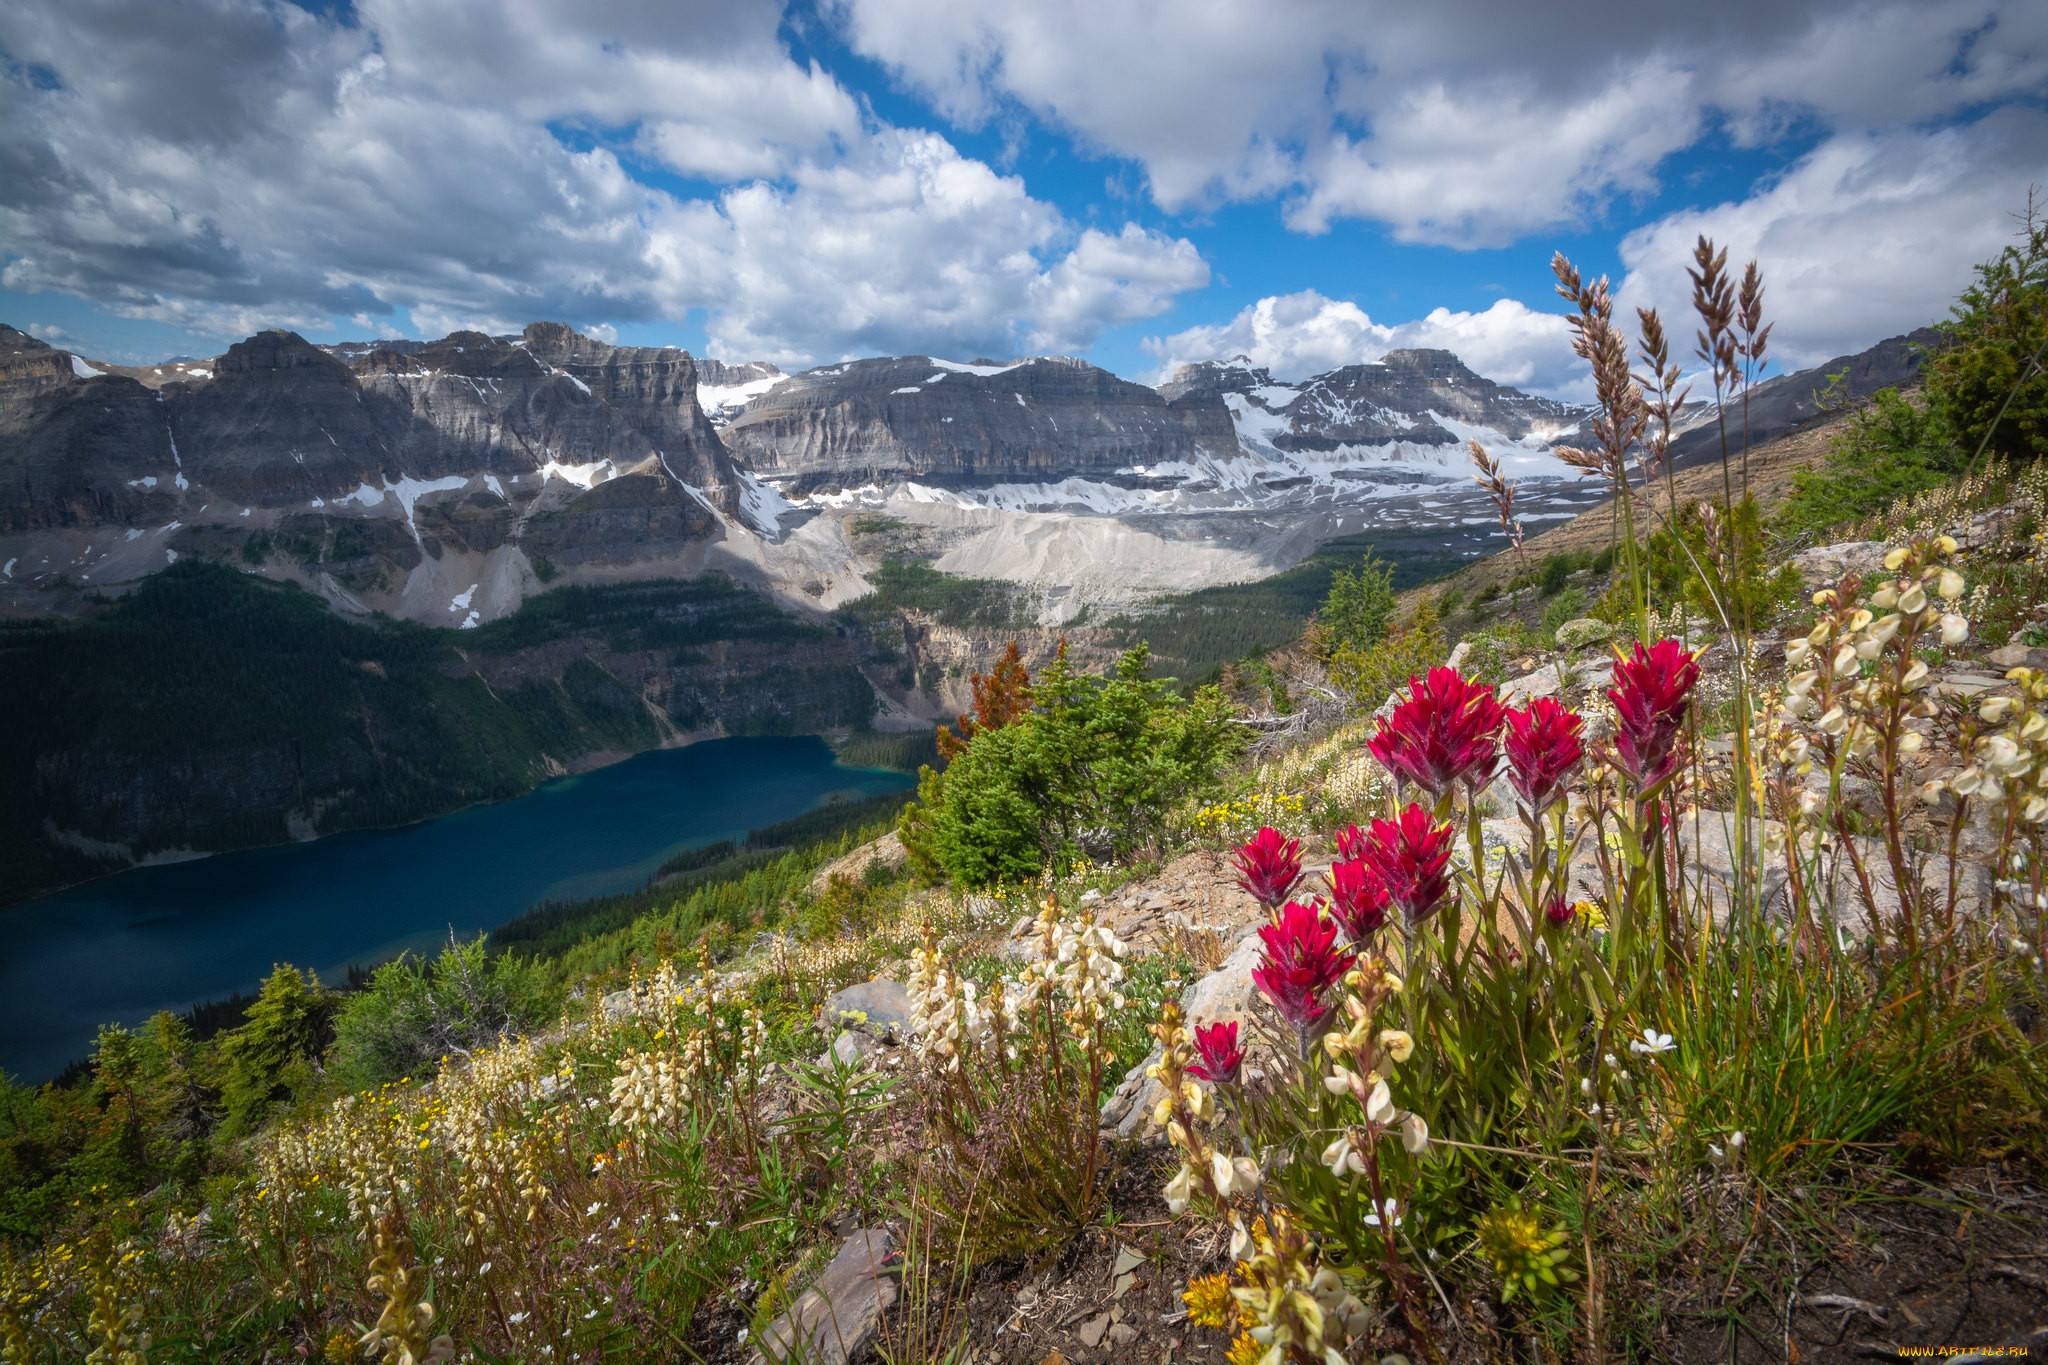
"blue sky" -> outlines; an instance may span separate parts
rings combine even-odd
[[[1593,0],[1562,9],[1490,0],[1413,4],[1119,0],[803,0],[797,4],[389,0],[303,7],[278,0],[16,0],[0,19],[0,318],[89,356],[128,363],[216,351],[261,326],[289,326],[317,340],[506,329],[548,316],[624,341],[797,366],[866,353],[1074,354],[1148,381],[1185,361],[1246,353],[1288,378],[1412,345],[1444,345],[1493,378],[1568,397],[1584,392],[1550,286],[1553,251],[1616,279],[1624,305],[1684,309],[1686,254],[1701,231],[1763,264],[1782,363],[1796,369],[1929,321],[2008,235],[2031,182],[2048,181],[2048,7],[2009,0],[1731,4],[1699,17]]]

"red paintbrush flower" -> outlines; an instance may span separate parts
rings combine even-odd
[[[1582,761],[1584,719],[1550,698],[1536,698],[1526,709],[1507,712],[1503,747],[1509,766],[1509,782],[1534,812],[1544,811],[1562,795],[1564,778]]]
[[[1238,1044],[1238,1025],[1235,1021],[1196,1028],[1192,1035],[1200,1059],[1186,1066],[1187,1073],[1208,1081],[1224,1084],[1237,1084],[1247,1054]]]
[[[1614,672],[1616,685],[1607,690],[1617,718],[1616,762],[1644,791],[1667,778],[1678,764],[1676,741],[1684,720],[1688,695],[1701,674],[1696,654],[1688,653],[1678,641],[1661,639],[1646,651],[1638,642],[1631,657],[1617,657]]]
[[[1284,902],[1302,876],[1299,840],[1287,839],[1271,827],[1262,827],[1235,855],[1233,863],[1240,875],[1236,884],[1270,911]]]
[[[1264,964],[1252,972],[1253,982],[1288,1023],[1303,1033],[1315,1027],[1330,1011],[1320,998],[1353,966],[1357,958],[1336,948],[1337,928],[1314,907],[1289,901],[1276,917],[1276,922],[1258,930],[1265,947]]]
[[[1411,803],[1401,811],[1396,821],[1374,820],[1363,859],[1381,882],[1389,899],[1407,915],[1411,923],[1423,920],[1438,908],[1449,891],[1448,866],[1452,848],[1452,827],[1448,822],[1438,826],[1422,806]]]
[[[1455,669],[1440,666],[1421,679],[1410,677],[1410,698],[1396,706],[1390,718],[1382,719],[1368,748],[1387,770],[1440,796],[1457,781],[1467,781],[1475,790],[1491,779],[1499,758],[1496,736],[1505,710],[1491,688],[1469,682]]]
[[[1356,860],[1360,856],[1368,834],[1352,823],[1335,835],[1339,859],[1346,861]]]
[[[1576,916],[1573,905],[1560,896],[1552,898],[1545,909],[1545,920],[1551,928],[1563,928],[1569,925]]]
[[[1334,862],[1328,875],[1330,891],[1329,913],[1351,943],[1361,943],[1386,923],[1390,902],[1386,887],[1361,857],[1355,860]],[[1356,834],[1361,850],[1367,836],[1353,827],[1350,832]]]

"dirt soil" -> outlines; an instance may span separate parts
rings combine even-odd
[[[1853,1196],[1832,1220],[1834,1245],[1816,1246],[1809,1228],[1797,1246],[1733,1248],[1684,1267],[1683,1275],[1662,1285],[1613,1286],[1614,1300],[1653,1295],[1662,1303],[1663,1340],[1633,1343],[1616,1358],[1696,1363],[1896,1360],[1991,1349],[2005,1358],[2048,1358],[2048,1197],[2033,1178],[1995,1164],[1926,1185],[1900,1178]],[[1226,1271],[1232,1262],[1223,1232],[1192,1219],[1171,1219],[1157,1196],[1165,1155],[1127,1167],[1112,1201],[1120,1216],[1114,1227],[1091,1229],[1057,1264],[1036,1274],[1019,1264],[989,1266],[977,1274],[964,1311],[971,1365],[1109,1365],[1222,1364],[1232,1333],[1188,1325],[1180,1296],[1192,1277]],[[1439,1308],[1436,1326],[1445,1359],[1449,1363],[1543,1360],[1546,1354],[1515,1312],[1486,1293],[1454,1291],[1461,1321],[1454,1326]],[[1366,1362],[1399,1350],[1420,1364],[1425,1355],[1396,1327],[1346,1354]],[[1113,1272],[1125,1248],[1147,1259],[1123,1286]]]
[[[1898,1360],[1985,1351],[1998,1358],[2048,1359],[2048,1202],[2039,1173],[2014,1164],[1996,1162],[1925,1183],[1895,1177],[1852,1196],[1833,1216],[1833,1243],[1817,1261],[1787,1261],[1785,1249],[1744,1249],[1744,1260],[1699,1267],[1682,1289],[1668,1294],[1669,1359],[1686,1362]]]

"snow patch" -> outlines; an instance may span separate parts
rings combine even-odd
[[[780,524],[783,516],[798,509],[779,492],[749,472],[737,470],[740,509],[746,522],[760,534],[772,540],[780,540]]]
[[[466,486],[469,480],[462,476],[449,476],[432,480],[421,480],[402,475],[395,484],[386,479],[377,487],[365,482],[355,491],[336,502],[356,502],[367,508],[395,500],[401,508],[407,525],[417,543],[421,540],[414,518],[414,506],[419,498],[431,492],[456,490]],[[319,500],[315,499],[313,505],[320,506]]]
[[[12,579],[13,569],[17,561],[17,558],[10,558],[4,566],[0,566],[0,577]]]
[[[128,486],[154,489],[158,482],[156,476],[151,475],[127,481]]]
[[[495,475],[486,473],[481,477],[487,488],[502,500],[506,500],[506,495],[501,484]]]
[[[697,392],[699,405],[714,425],[723,425],[739,415],[746,405],[788,379],[788,375],[776,375],[737,385],[698,385]]]
[[[921,387],[917,386],[909,386],[893,390],[891,394],[913,394],[921,392]]]
[[[480,621],[480,612],[471,610],[457,628],[462,630],[478,628]]]
[[[105,372],[88,364],[75,355],[70,355],[71,366],[75,375],[80,378],[101,377]]]
[[[468,611],[479,585],[473,583],[468,589],[452,598],[449,609],[451,613]]]
[[[1006,365],[993,366],[968,364],[931,356],[932,363],[944,370],[972,374],[983,377],[990,377],[1029,364],[1029,360],[1016,361]]]
[[[538,471],[545,479],[558,478],[587,490],[613,477],[616,472],[611,460],[607,459],[581,465],[564,465],[551,459]]]
[[[574,385],[586,395],[592,395],[592,391],[586,383],[579,378],[565,371],[557,371],[561,375]]]
[[[176,563],[179,556],[176,551],[167,547],[165,551],[167,563],[167,565]]]
[[[1014,395],[1019,406],[1028,408],[1028,404],[1023,394],[1020,392]]]
[[[128,541],[132,541],[141,537],[144,533],[140,528],[131,528],[125,532],[124,540]]]

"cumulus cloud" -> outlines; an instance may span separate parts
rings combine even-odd
[[[2029,181],[2048,166],[2048,112],[2012,107],[1965,126],[1934,130],[1914,129],[1831,139],[1750,199],[1677,214],[1628,235],[1620,246],[1627,273],[1618,293],[1625,317],[1641,306],[1656,306],[1667,318],[1686,317],[1681,335],[1691,335],[1687,264],[1702,233],[1728,249],[1732,264],[1756,257],[1765,277],[1767,313],[1776,321],[1772,344],[1784,369],[1795,370],[1863,349],[1879,338],[1938,320],[1970,277],[1972,264],[1994,257],[2016,231],[2011,215],[2024,207]]]
[[[1402,240],[1460,245],[1500,244],[1532,231],[1583,224],[1614,197],[1653,190],[1667,158],[1718,125],[1750,143],[1799,124],[1831,133],[1906,126],[2037,94],[2048,82],[2048,10],[2032,0],[1738,0],[1708,8],[1587,0],[1563,23],[1555,9],[1511,0],[1446,0],[1430,5],[1342,0],[1262,7],[1203,0],[1168,7],[1134,0],[1046,0],[1032,5],[964,6],[945,0],[835,0],[832,8],[852,44],[962,124],[975,124],[1012,105],[1069,130],[1086,144],[1143,164],[1155,202],[1169,210],[1283,193],[1292,226],[1313,232],[1342,217],[1383,222]]]
[[[642,3],[580,8],[529,0],[359,0],[350,25],[258,0],[41,0],[0,13],[0,226],[9,288],[77,294],[124,313],[228,339],[268,325],[316,329],[342,317],[367,331],[390,332],[402,307],[420,330],[515,327],[537,317],[632,323],[705,311],[709,333],[728,355],[793,361],[948,344],[1005,352],[1026,340],[1085,348],[1103,327],[1157,314],[1207,277],[1193,244],[1134,227],[1116,235],[1085,229],[935,134],[879,125],[828,72],[792,60],[777,36],[778,9],[756,5]],[[697,198],[651,185],[641,161],[712,184]]]
[[[1393,325],[1376,323],[1353,302],[1332,300],[1312,290],[1262,299],[1223,324],[1191,328],[1163,338],[1147,338],[1143,347],[1161,362],[1160,380],[1185,363],[1245,356],[1283,380],[1297,380],[1344,365],[1376,362],[1393,349],[1437,348],[1453,351],[1477,374],[1525,390],[1578,401],[1588,397],[1582,364],[1573,354],[1565,320],[1561,316],[1536,312],[1513,300],[1501,300],[1482,312],[1435,310],[1424,318]]]

